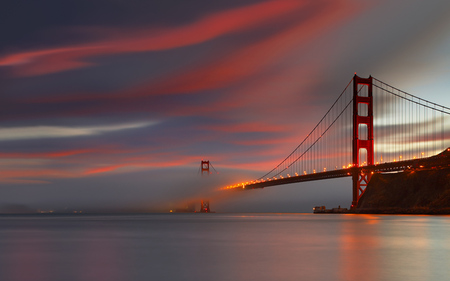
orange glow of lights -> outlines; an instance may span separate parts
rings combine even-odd
[[[299,176],[297,172],[294,174],[297,176]]]
[[[313,173],[316,173],[316,170],[314,168]]]

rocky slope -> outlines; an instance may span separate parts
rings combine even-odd
[[[357,213],[385,213],[416,214],[450,214],[450,168],[442,169],[418,170],[410,170],[399,173],[375,174],[372,178],[365,192],[359,201],[358,208],[354,211]]]

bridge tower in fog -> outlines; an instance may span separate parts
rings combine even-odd
[[[203,176],[206,174],[208,177],[211,173],[210,171],[210,167],[211,167],[215,170],[209,160],[202,160],[200,165],[201,175]],[[202,213],[210,213],[210,205],[209,200],[201,200],[201,204],[200,211]]]
[[[203,176],[205,172],[207,176],[208,175],[210,174],[210,161],[206,161],[202,160],[201,163],[201,175]]]
[[[210,207],[209,200],[201,200],[201,208],[200,212],[203,213],[210,213]]]

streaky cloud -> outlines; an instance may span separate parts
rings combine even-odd
[[[145,128],[159,123],[155,121],[150,122],[140,122],[124,124],[120,124],[100,126],[73,127],[53,126],[42,126],[22,127],[4,128],[0,128],[0,141],[24,140],[54,138],[64,138],[88,136],[101,135],[111,132],[133,129]]]
[[[275,18],[280,18],[304,5],[304,1],[280,0],[264,2],[213,13],[183,26],[171,28],[153,28],[136,31],[132,30],[118,30],[113,38],[108,38],[85,44],[19,52],[8,55],[0,58],[0,66],[14,66],[18,68],[14,71],[16,76],[36,76],[54,73],[85,67],[93,64],[85,61],[89,58],[100,55],[113,55],[129,53],[168,50],[202,43],[229,34],[253,28],[262,25]]]

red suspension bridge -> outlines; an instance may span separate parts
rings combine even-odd
[[[419,98],[387,84],[373,77],[362,78],[355,75],[320,121],[298,146],[274,168],[258,179],[229,186],[227,188],[253,189],[292,183],[343,177],[352,177],[353,184],[352,193],[352,207],[356,207],[358,202],[374,173],[398,171],[414,168],[437,168],[450,166],[450,150],[448,141],[450,137],[450,108]]]

